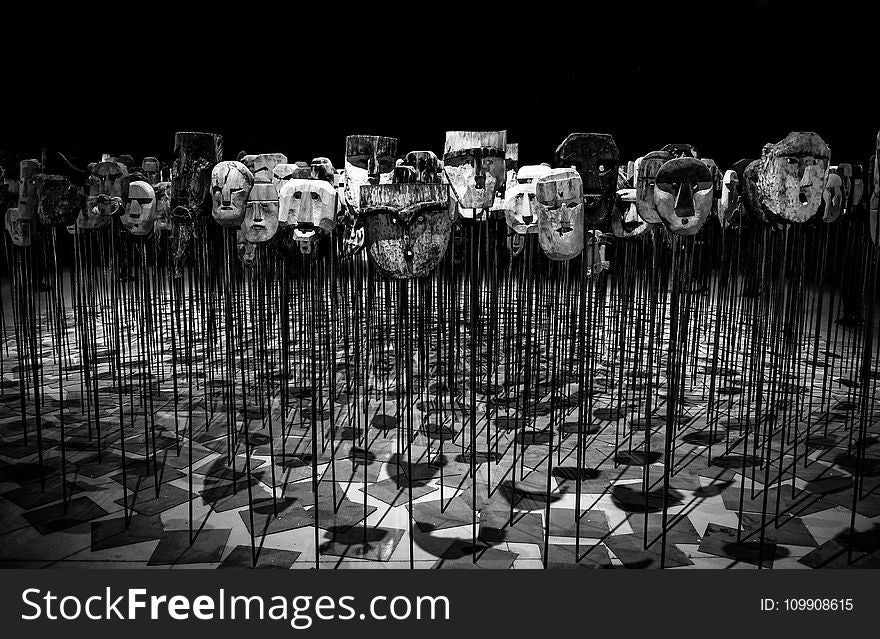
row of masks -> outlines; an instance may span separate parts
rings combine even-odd
[[[877,168],[873,158],[867,171],[852,164],[830,165],[830,147],[814,132],[793,132],[777,143],[764,146],[760,160],[743,160],[724,173],[689,144],[672,144],[622,165],[612,136],[598,133],[572,133],[557,148],[553,164],[518,166],[518,146],[507,142],[506,131],[449,131],[442,160],[430,151],[412,151],[398,158],[396,138],[358,134],[346,137],[345,170],[337,171],[328,158],[292,163],[281,153],[244,155],[237,161],[222,161],[222,137],[210,133],[178,133],[175,137],[175,161],[170,182],[164,181],[156,158],[148,158],[131,175],[124,163],[112,157],[90,166],[88,186],[84,194],[63,177],[42,174],[35,159],[21,162],[17,206],[7,210],[7,229],[18,246],[30,243],[29,221],[37,214],[42,222],[91,229],[106,227],[115,214],[133,235],[172,230],[201,214],[208,199],[214,218],[221,226],[239,229],[240,245],[259,245],[276,238],[308,255],[342,222],[352,249],[366,248],[378,269],[390,277],[418,277],[431,272],[444,255],[454,220],[503,216],[507,223],[508,247],[515,256],[533,235],[550,260],[569,260],[589,249],[588,263],[601,269],[601,230],[619,237],[639,236],[657,224],[678,235],[694,235],[715,214],[723,228],[739,228],[747,218],[773,225],[807,222],[822,210],[821,220],[831,222],[858,206],[868,204],[876,237]]]

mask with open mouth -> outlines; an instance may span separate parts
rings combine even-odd
[[[538,215],[538,235],[539,245],[549,259],[557,261],[569,260],[581,254],[584,244],[584,211],[582,182],[578,173],[573,169],[554,169],[547,175],[540,178],[536,184],[536,197],[535,202]]]
[[[661,166],[657,173],[655,183],[655,206],[664,225],[671,232],[678,235],[693,235],[697,233],[711,214],[714,198],[714,185],[709,167],[703,161],[690,157],[683,156],[669,160]]]
[[[288,241],[296,244],[303,255],[314,255],[316,245],[329,237],[336,225],[337,203],[337,194],[333,186],[322,180],[313,180],[293,179],[286,182],[280,191],[279,210],[279,222],[290,227],[287,237]]]
[[[833,173],[829,173],[826,179],[825,186],[823,192],[823,212],[822,221],[826,223],[831,223],[837,221],[843,212],[844,199],[843,183],[839,175]]]
[[[365,247],[374,265],[382,275],[395,279],[417,278],[429,275],[441,261],[447,249],[451,235],[454,212],[454,203],[449,197],[447,184],[392,184],[363,186],[361,191],[362,215],[364,222]]]
[[[822,197],[830,156],[830,149],[820,136],[811,132],[792,132],[778,143],[765,145],[756,169],[756,185],[760,203],[759,214],[768,214],[770,223],[805,223],[817,213],[822,202]]]
[[[176,212],[180,208],[186,209],[189,218],[194,219],[205,216],[209,208],[209,198],[211,186],[211,173],[213,168],[222,158],[222,136],[213,133],[191,132],[175,132],[175,159],[172,167],[171,184],[171,209],[177,217],[185,217],[183,212]]]
[[[390,184],[396,160],[398,140],[392,137],[369,135],[350,135],[346,137],[345,162],[345,185],[344,194],[348,202],[357,209],[361,208],[361,187],[367,185]]]
[[[211,174],[212,214],[216,222],[225,228],[236,228],[240,226],[244,217],[246,204],[254,182],[253,174],[243,163],[235,161],[223,161],[215,165]]]
[[[32,222],[30,218],[21,215],[18,207],[11,207],[6,210],[5,215],[5,226],[6,230],[9,235],[14,246],[26,247],[31,245],[31,226]]]
[[[584,202],[583,210],[585,226],[596,227],[607,219],[613,207],[617,185],[619,154],[615,141],[610,134],[596,133],[572,133],[557,147],[555,155],[555,166],[562,168],[574,168],[580,176],[583,184]]]
[[[149,235],[153,231],[155,222],[155,193],[152,185],[145,181],[134,181],[129,184],[128,199],[124,213],[119,220],[132,235],[141,236]]]
[[[39,218],[42,224],[49,226],[67,225],[74,223],[82,207],[82,199],[76,187],[71,185],[69,180],[66,176],[40,174],[37,181],[37,186],[39,205]]]
[[[473,218],[475,210],[480,211],[489,209],[493,204],[497,193],[502,193],[506,180],[505,152],[506,148],[506,131],[447,131],[444,150],[444,171],[452,188],[453,197],[457,197],[461,216],[467,218]]]
[[[242,230],[247,241],[254,244],[266,243],[275,236],[279,225],[279,204],[278,193],[273,183],[256,182],[251,189],[245,208],[245,214],[242,224]]]

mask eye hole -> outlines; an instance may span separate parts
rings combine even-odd
[[[221,187],[216,185],[212,187],[212,192],[214,193],[218,193],[222,191]]]
[[[603,164],[599,164],[598,166],[598,170],[601,172],[603,172],[605,171],[605,167]]]
[[[311,196],[312,201],[318,201],[320,198],[319,194],[315,192],[313,192],[312,191]]]
[[[296,191],[294,194],[294,199],[298,200],[302,199],[302,195],[303,195],[301,191]]]
[[[423,223],[425,222],[425,218],[424,214],[420,214],[417,219],[418,224],[419,223]]]
[[[569,208],[574,208],[578,205],[577,203],[572,201],[573,202],[570,202],[566,203],[566,207]]]

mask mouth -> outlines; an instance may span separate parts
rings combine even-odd
[[[798,196],[799,201],[801,205],[805,205],[807,204],[809,200],[804,189],[801,189]]]
[[[256,223],[256,222],[251,224],[251,229],[254,230],[265,230],[266,228],[264,224],[262,223]]]
[[[557,228],[556,231],[558,235],[562,237],[570,233],[574,230],[573,227],[564,225]]]

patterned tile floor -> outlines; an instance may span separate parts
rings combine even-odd
[[[187,315],[172,313],[170,303],[145,307],[130,299],[117,322],[110,304],[64,308],[61,382],[52,308],[41,302],[44,319],[37,341],[42,384],[38,420],[30,366],[22,367],[11,312],[6,312],[0,403],[0,563],[4,567],[251,567],[300,568],[497,568],[657,568],[700,568],[878,567],[880,561],[880,445],[875,383],[869,388],[864,440],[858,440],[862,392],[853,365],[858,344],[844,332],[797,339],[797,348],[776,368],[730,332],[748,336],[744,316],[725,308],[717,334],[711,296],[693,316],[666,497],[666,536],[663,531],[668,325],[655,344],[654,368],[647,370],[645,343],[630,344],[615,311],[622,299],[609,293],[591,334],[592,406],[578,466],[579,390],[574,321],[546,322],[553,310],[535,311],[534,326],[551,326],[527,349],[513,319],[494,335],[495,354],[490,359],[487,332],[481,331],[476,346],[480,375],[472,405],[467,324],[461,322],[453,372],[443,372],[434,322],[426,326],[428,356],[394,334],[372,335],[374,346],[353,363],[353,343],[364,337],[351,308],[341,304],[334,332],[322,331],[329,317],[294,315],[312,328],[291,334],[289,374],[285,374],[277,331],[260,336],[258,316],[242,310],[233,333],[224,332],[224,317],[207,313],[202,300],[186,299]],[[855,505],[855,536],[849,536],[855,464],[861,464],[862,495]],[[653,405],[650,448],[646,450],[645,401],[650,391]],[[766,389],[764,419],[756,424],[754,390]],[[83,326],[89,326],[92,356],[82,355]],[[169,329],[173,317],[180,331],[173,346]],[[116,338],[124,345],[116,362]],[[556,337],[556,348],[541,350]]]

